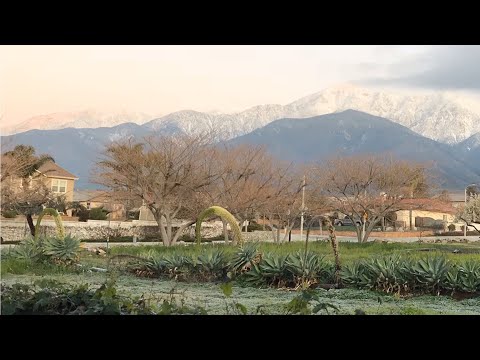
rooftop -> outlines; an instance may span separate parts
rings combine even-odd
[[[41,166],[38,170],[41,173],[50,178],[55,177],[71,179],[73,179],[77,180],[79,178],[74,175],[57,164],[53,162],[49,161]]]

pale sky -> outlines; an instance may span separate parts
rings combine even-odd
[[[2,126],[17,124],[33,116],[55,113],[92,109],[104,112],[140,112],[157,115],[185,109],[228,112],[240,111],[259,104],[285,104],[339,83],[356,82],[378,87],[400,86],[404,88],[464,90],[477,92],[480,86],[480,72],[476,69],[480,60],[480,46],[368,46],[364,45],[344,46],[270,46],[266,45],[244,46],[82,46],[0,46],[0,110]]]

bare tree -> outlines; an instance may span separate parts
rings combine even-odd
[[[477,194],[472,194],[469,200],[463,208],[459,212],[456,217],[464,222],[465,222],[467,226],[473,227],[476,231],[480,233],[480,196]]]
[[[343,214],[355,223],[360,221],[362,225],[355,228],[359,242],[366,242],[371,232],[383,217],[394,211],[411,209],[414,205],[402,202],[402,198],[414,197],[419,194],[423,195],[428,186],[428,182],[423,165],[394,159],[388,156],[352,156],[332,159],[317,168],[317,174],[316,178],[325,195],[330,199],[333,209]]]
[[[326,203],[325,199],[318,189],[318,182],[312,181],[310,168],[283,164],[283,169],[275,174],[274,180],[266,193],[268,198],[263,207],[263,210],[266,215],[272,229],[274,241],[279,242],[285,241],[289,233],[293,228],[303,212],[305,216],[309,216],[324,212]],[[302,191],[305,187],[304,207],[302,210]],[[280,228],[284,228],[285,232],[283,239],[280,239]],[[276,166],[282,168],[281,163]]]
[[[192,136],[185,135],[177,136],[149,137],[140,142],[129,140],[108,145],[104,153],[104,160],[97,162],[98,170],[94,181],[113,190],[117,197],[134,198],[142,200],[153,214],[157,223],[164,245],[169,246],[175,244],[184,229],[193,224],[197,215],[210,204],[205,189],[219,178],[219,169],[216,165],[217,150],[211,146],[211,138],[209,134],[203,134]],[[174,231],[174,220],[178,218],[179,212],[187,221],[182,224]]]
[[[211,184],[207,191],[210,201],[225,208],[236,217],[240,224],[246,220],[250,220],[254,218],[263,205],[268,201],[268,192],[276,175],[283,170],[277,167],[274,159],[261,147],[242,145],[237,146],[219,146],[217,149],[218,156],[216,160],[217,172],[219,176],[217,180]],[[226,225],[224,222],[224,232]]]

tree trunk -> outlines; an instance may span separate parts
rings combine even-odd
[[[191,221],[186,223],[180,226],[176,232],[175,233],[172,240],[171,241],[171,245],[175,245],[178,239],[181,235],[184,229],[196,223],[195,219]]]
[[[365,220],[363,220],[362,223],[362,242],[364,242],[366,232],[365,230],[366,224]]]
[[[158,226],[162,239],[164,246],[170,246],[170,240],[171,240],[168,236],[167,232],[163,223],[163,219],[161,214],[158,216],[156,216]]]
[[[285,231],[286,230],[283,240],[282,241],[282,242],[286,242],[287,237],[291,231],[294,225],[292,222],[292,225],[286,227]]]
[[[167,237],[170,244],[172,241],[172,220],[169,212],[165,212],[165,216],[166,226]]]
[[[362,232],[360,227],[355,225],[355,230],[357,234],[357,239],[360,244],[362,241]]]
[[[362,243],[363,242],[367,242],[368,239],[371,233],[372,232],[375,225],[374,225],[378,219],[376,218],[372,220],[372,221],[368,227],[365,231],[363,235]]]
[[[33,237],[35,237],[35,227],[33,221],[32,214],[26,214],[26,218],[30,231],[30,232]]]
[[[330,236],[330,239],[334,255],[335,261],[335,282],[338,286],[341,280],[340,275],[341,266],[339,257],[338,242],[336,236],[335,229],[332,223],[328,220],[327,225]]]
[[[382,219],[381,228],[382,226],[382,232],[385,232],[385,216],[383,216]]]
[[[280,227],[278,227],[276,233],[276,242],[279,243],[280,241]]]
[[[276,234],[275,229],[272,225],[271,229],[274,242],[275,244],[276,242]]]
[[[224,234],[224,238],[225,244],[228,244],[229,239],[228,238],[228,234],[227,223],[222,217],[223,230]]]

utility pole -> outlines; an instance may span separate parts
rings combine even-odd
[[[304,215],[304,206],[305,188],[305,174],[303,180],[302,193],[302,197],[301,214],[300,233],[300,241],[304,240],[303,239],[303,233]]]

